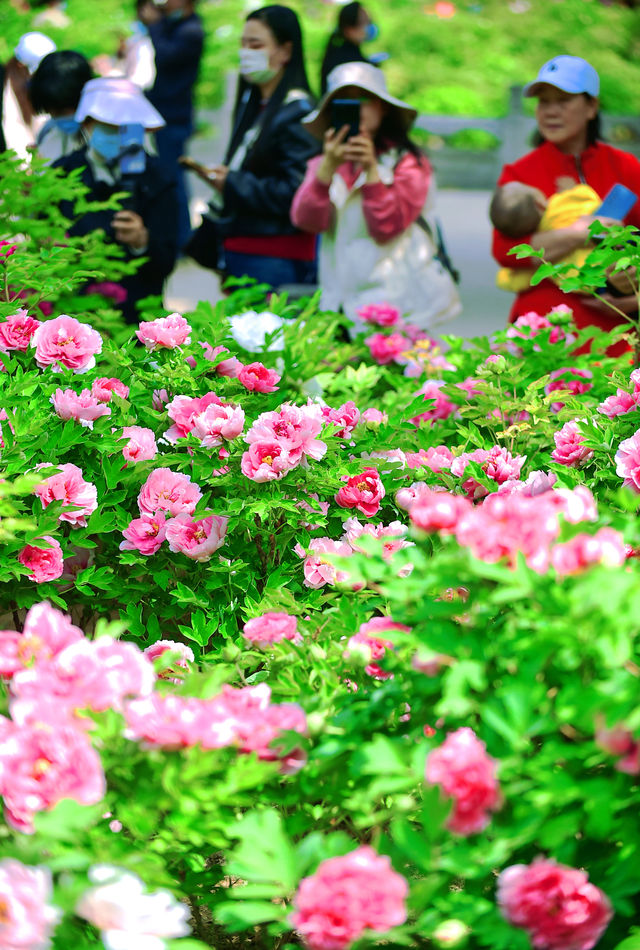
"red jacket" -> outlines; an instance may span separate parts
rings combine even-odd
[[[558,191],[557,179],[573,178],[577,184],[581,182],[588,184],[603,198],[614,184],[621,183],[640,196],[640,161],[634,156],[601,142],[588,146],[579,157],[565,154],[552,143],[545,142],[515,162],[504,166],[498,182],[498,187],[510,181],[518,181],[537,187],[549,197]],[[584,296],[575,293],[565,294],[550,279],[518,294],[511,311],[510,320],[531,310],[544,314],[559,303],[572,307],[577,327],[596,325],[609,330],[620,322],[613,311],[611,316],[586,306]],[[517,244],[529,243],[532,235],[511,239],[494,229],[492,252],[500,266],[531,268],[530,259],[519,260],[507,252]],[[625,223],[640,228],[640,199],[625,219]]]

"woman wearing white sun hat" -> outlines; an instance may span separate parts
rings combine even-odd
[[[328,309],[342,310],[358,331],[365,328],[357,313],[365,305],[384,303],[392,305],[423,330],[457,317],[462,307],[450,273],[438,257],[434,175],[426,157],[407,135],[417,113],[411,106],[389,94],[382,71],[369,63],[353,62],[337,66],[328,76],[328,91],[315,111],[302,121],[314,135],[324,140],[323,154],[308,162],[306,176],[293,201],[291,219],[298,228],[322,235],[319,254],[319,280],[322,290],[322,305]],[[330,128],[331,104],[335,98],[360,100],[358,135],[347,137],[349,127]]]
[[[545,63],[534,80],[525,85],[523,95],[537,98],[538,146],[515,163],[504,166],[497,186],[516,181],[537,188],[548,198],[557,192],[581,183],[588,185],[603,199],[614,185],[623,184],[640,197],[640,162],[632,155],[602,142],[600,135],[599,106],[600,77],[591,64],[579,57],[560,55]],[[510,322],[531,310],[545,315],[554,307],[564,303],[572,309],[574,322],[578,328],[594,325],[609,330],[622,321],[604,302],[595,301],[590,295],[564,292],[551,279],[518,293],[510,313]],[[536,249],[544,248],[546,260],[557,261],[589,243],[589,226],[595,217],[583,216],[569,226],[553,231],[541,231],[513,239],[494,229],[493,255],[502,267],[531,269],[531,259],[517,260],[507,252],[516,244],[527,243]],[[632,294],[624,292],[621,278],[616,286],[603,287],[605,299],[610,298],[618,308],[632,315],[638,306]],[[624,223],[640,227],[640,200],[636,202],[624,219]],[[625,344],[618,344],[611,353],[624,352]]]
[[[46,121],[47,116],[35,116],[28,95],[28,84],[30,76],[34,73],[42,59],[48,54],[56,50],[56,44],[45,34],[38,32],[29,32],[21,36],[14,50],[13,56],[4,66],[0,66],[0,82],[2,89],[2,95],[0,101],[0,150],[11,149],[24,159],[28,157],[30,148],[35,144],[37,133]]]
[[[84,87],[75,118],[81,125],[86,145],[53,164],[67,171],[82,169],[80,179],[89,189],[88,200],[105,200],[117,192],[127,191],[131,194],[122,211],[93,211],[74,221],[69,232],[73,237],[103,228],[107,238],[120,244],[125,250],[127,259],[143,257],[145,261],[136,273],[123,279],[121,283],[126,299],[117,301],[127,322],[137,322],[136,302],[148,295],[162,295],[164,281],[172,271],[177,254],[177,197],[175,180],[162,170],[157,158],[144,149],[144,136],[163,126],[164,120],[135,84],[124,78],[108,77],[89,81]],[[73,208],[63,204],[62,211],[70,219],[75,218]]]

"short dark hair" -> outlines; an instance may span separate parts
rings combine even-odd
[[[33,108],[36,113],[54,113],[62,111],[75,110],[78,105],[83,87],[93,76],[92,68],[86,58],[79,53],[71,50],[61,50],[50,53],[41,60],[29,83],[29,94]]]
[[[341,8],[338,18],[337,31],[342,34],[345,29],[357,26],[360,15],[365,10],[360,2],[351,2]]]

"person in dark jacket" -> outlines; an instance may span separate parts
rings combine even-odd
[[[51,162],[78,149],[83,143],[80,126],[75,117],[83,88],[93,77],[91,65],[80,53],[70,50],[57,50],[45,56],[39,64],[29,83],[28,92],[32,106],[36,114],[48,114],[50,117],[40,131],[36,139],[36,150],[40,156]]]
[[[82,168],[80,179],[89,189],[88,200],[104,201],[117,192],[128,191],[130,195],[121,211],[91,211],[76,220],[71,203],[62,202],[62,213],[73,222],[68,232],[72,237],[103,229],[108,239],[121,245],[125,250],[127,259],[144,258],[138,271],[120,280],[121,293],[114,295],[114,303],[119,306],[127,323],[135,323],[139,319],[135,303],[150,295],[162,295],[164,282],[173,269],[177,252],[177,200],[175,180],[166,174],[157,158],[147,153],[141,145],[124,145],[120,129],[124,125],[148,131],[162,127],[163,119],[135,84],[123,78],[110,77],[91,80],[84,88],[75,118],[81,123],[86,145],[55,162],[53,166],[69,171]]]
[[[204,44],[204,32],[201,19],[194,11],[194,0],[153,0],[158,12],[156,21],[147,19],[150,38],[154,49],[156,74],[154,84],[146,95],[166,122],[156,135],[158,156],[165,170],[175,178],[177,182],[179,209],[178,242],[181,249],[186,242],[191,230],[187,190],[183,171],[178,163],[178,158],[185,153],[187,142],[193,132],[193,94]]]
[[[379,64],[364,55],[359,47],[366,41],[375,39],[377,35],[377,27],[372,21],[364,6],[358,2],[352,2],[341,7],[336,28],[330,36],[325,51],[321,68],[321,95],[325,94],[327,90],[327,78],[330,72],[337,66],[349,62],[371,62],[375,65]]]
[[[275,287],[288,283],[314,283],[316,276],[315,236],[298,231],[290,222],[290,209],[294,194],[304,178],[306,163],[318,150],[318,146],[301,124],[302,118],[310,112],[313,106],[304,64],[301,29],[297,16],[290,8],[275,4],[251,12],[246,19],[240,53],[240,74],[231,136],[224,163],[210,168],[206,179],[214,190],[208,214],[198,235],[211,234],[221,254],[218,264],[228,276],[248,276]]]

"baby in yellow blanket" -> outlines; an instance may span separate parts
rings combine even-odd
[[[593,215],[601,205],[603,199],[587,184],[577,184],[571,179],[567,179],[567,188],[547,198],[540,189],[515,181],[506,183],[495,191],[490,207],[490,218],[495,228],[510,237],[523,237],[537,231],[549,231],[567,227],[584,215]],[[499,288],[517,293],[528,288],[535,269],[509,268],[502,267],[498,272],[495,282]],[[577,249],[557,263],[572,264],[577,268],[582,266],[592,248],[585,247]],[[562,187],[562,180],[557,183]]]

